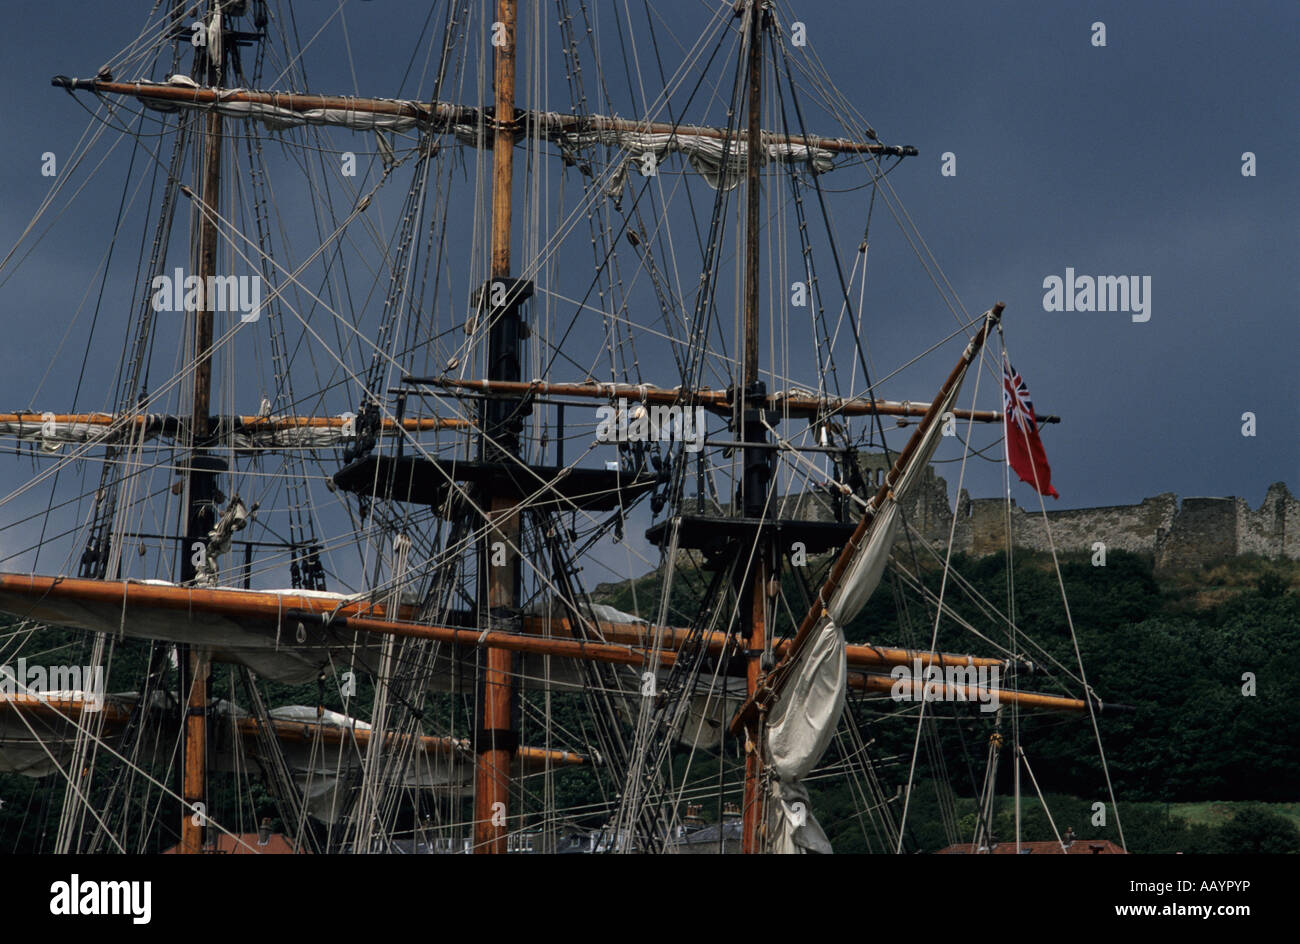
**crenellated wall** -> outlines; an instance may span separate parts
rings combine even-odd
[[[1300,559],[1300,504],[1283,482],[1271,485],[1261,506],[1253,510],[1245,499],[1192,497],[1179,500],[1174,493],[1164,493],[1131,505],[1048,511],[1046,524],[1039,508],[1023,509],[1012,502],[1009,516],[1003,499],[972,499],[963,488],[958,498],[955,528],[948,500],[946,482],[929,467],[906,509],[908,523],[929,541],[945,544],[952,528],[954,550],[981,556],[1005,548],[1008,516],[1016,546],[1043,551],[1050,550],[1048,531],[1059,552],[1092,552],[1099,541],[1109,550],[1124,550],[1152,555],[1158,568],[1198,566],[1245,554]],[[806,493],[796,501],[802,512],[817,517],[828,517],[831,509],[824,496]],[[872,485],[884,473],[885,461],[882,455],[862,456],[863,474]]]

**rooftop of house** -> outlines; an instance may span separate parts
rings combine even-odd
[[[1002,854],[1006,855],[1025,854],[1075,854],[1079,855],[1098,854],[1127,854],[1125,850],[1110,840],[1097,840],[1065,839],[1066,849],[1062,850],[1062,843],[1055,840],[1020,842],[1018,852],[1016,842],[994,843],[991,848],[976,849],[972,843],[951,845],[940,850],[935,854]]]

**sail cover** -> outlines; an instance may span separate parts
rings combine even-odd
[[[720,138],[695,134],[643,133],[618,130],[596,131],[545,135],[571,149],[600,144],[619,148],[629,152],[628,161],[638,168],[645,168],[644,155],[653,153],[656,164],[672,153],[681,153],[712,187],[730,190],[737,186],[745,171],[747,150],[745,141],[726,142]],[[356,131],[408,132],[419,124],[417,118],[341,108],[322,108],[298,111],[261,103],[229,101],[206,106],[226,116],[260,120],[268,130],[277,131],[308,125],[341,127]],[[820,173],[833,169],[832,152],[798,143],[772,143],[764,148],[766,161],[793,164],[806,163]],[[459,142],[475,147],[491,147],[493,139],[486,125],[456,122],[449,128]],[[168,102],[161,110],[175,110],[177,103]],[[145,103],[157,109],[160,105],[145,98]]]
[[[653,168],[671,153],[683,154],[695,170],[715,189],[731,190],[737,186],[747,167],[747,143],[697,134],[669,133],[640,133],[612,129],[564,134],[557,139],[572,148],[599,144],[617,147],[629,152],[629,156],[615,176],[614,185],[621,185],[629,164],[646,175],[654,174]],[[829,151],[796,143],[767,143],[762,153],[766,161],[790,164],[806,164],[819,173],[833,169],[833,155]],[[645,162],[645,155],[653,155],[653,162]]]
[[[132,83],[90,82],[85,87],[132,94],[150,109],[165,112],[181,110],[214,111],[226,117],[258,120],[272,132],[306,126],[338,127],[356,131],[408,132],[417,129],[451,134],[464,145],[491,148],[494,128],[484,111],[437,102],[429,103],[395,99],[370,99],[268,92],[241,88],[199,88],[186,76],[174,76],[167,84],[138,81]],[[747,143],[719,129],[694,130],[692,125],[668,132],[629,130],[625,122],[600,116],[579,117],[550,112],[526,112],[517,127],[517,139],[532,133],[568,149],[602,145],[623,149],[629,154],[615,174],[614,183],[621,186],[629,164],[649,174],[654,172],[644,160],[653,154],[655,164],[673,152],[683,154],[712,187],[730,190],[738,184],[747,164]],[[805,164],[820,174],[834,168],[832,150],[790,140],[788,136],[770,135],[761,155],[766,162]]]
[[[766,728],[766,750],[773,774],[767,815],[769,844],[775,853],[831,853],[831,844],[809,808],[808,794],[801,782],[821,758],[838,724],[844,705],[847,684],[846,643],[842,628],[859,614],[880,582],[901,522],[899,503],[907,500],[938,445],[942,429],[941,416],[952,409],[973,352],[969,346],[964,360],[939,405],[913,435],[919,438],[906,464],[873,499],[864,515],[869,521],[865,537],[853,553],[841,581],[832,592],[823,613],[796,658],[791,673],[771,709]]]
[[[324,823],[338,823],[351,811],[350,792],[359,778],[364,750],[357,745],[358,734],[362,735],[362,745],[367,744],[373,727],[368,723],[338,712],[309,706],[291,705],[272,709],[267,713],[272,722],[297,722],[303,726],[303,739],[281,743],[285,759],[309,815]],[[384,777],[388,784],[410,790],[436,788],[467,796],[473,782],[473,764],[459,760],[452,752],[417,749],[402,751],[400,758],[386,764]],[[215,758],[217,769],[238,772],[246,762],[233,745],[226,746],[224,740]],[[325,743],[317,738],[317,731],[344,734]],[[227,706],[226,716],[247,717],[244,713]]]
[[[183,441],[188,435],[190,418],[164,414],[114,414],[108,413],[62,414],[34,413],[0,414],[0,436],[12,436],[21,441],[37,443],[45,452],[56,452],[65,444],[142,442],[159,438]],[[216,416],[211,419],[213,440],[241,449],[266,448],[326,448],[357,440],[356,414],[320,417],[287,415]],[[412,433],[443,428],[456,428],[468,425],[464,420],[421,417],[401,421],[403,428]],[[398,427],[393,420],[382,419],[375,434],[385,438],[395,435]]]
[[[349,796],[360,767],[363,750],[373,732],[371,724],[338,712],[310,706],[290,705],[272,709],[268,714],[282,748],[286,764],[303,799],[305,812],[326,824],[340,821],[350,810]],[[0,698],[0,771],[38,779],[65,770],[73,758],[77,732],[88,701],[82,691],[57,691],[36,698]],[[463,795],[473,784],[473,764],[458,758],[456,752],[442,747],[443,738],[420,737],[385,774],[388,782],[406,789],[440,789]],[[248,769],[250,761],[263,762],[251,715],[227,701],[219,700],[212,705],[213,724],[210,758],[214,770],[238,773]],[[140,696],[133,692],[109,696],[104,719],[104,741],[116,748],[118,738]],[[175,707],[168,698],[155,693],[151,700],[154,720],[169,726],[167,738],[174,737]]]
[[[293,109],[265,102],[239,100],[234,97],[248,90],[238,88],[220,90],[219,94],[230,97],[213,102],[161,99],[150,94],[153,88],[167,88],[146,83],[136,83],[136,95],[145,106],[158,111],[173,112],[183,108],[191,110],[213,110],[224,116],[260,120],[268,130],[281,130],[309,125],[340,127],[360,131],[377,130],[404,132],[414,128],[421,122],[414,114],[386,113],[370,108],[328,107]],[[385,99],[396,110],[413,103]]]
[[[72,756],[76,735],[75,726],[63,723],[61,718],[34,714],[29,718],[15,710],[8,710],[13,703],[34,702],[34,697],[0,693],[0,774],[17,774],[32,778],[44,777],[66,766]],[[92,697],[80,690],[60,690],[42,693],[42,699],[55,705],[81,704]],[[116,715],[110,705],[109,721]],[[118,720],[125,722],[125,712]]]

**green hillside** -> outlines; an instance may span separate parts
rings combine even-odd
[[[1085,554],[1062,559],[1062,574],[1089,683],[1104,701],[1132,707],[1132,713],[1102,713],[1099,726],[1128,844],[1137,852],[1217,850],[1217,834],[1243,844],[1241,833],[1274,832],[1280,845],[1300,847],[1295,801],[1300,800],[1300,595],[1300,562],[1242,558],[1210,567],[1156,574],[1148,557],[1112,551],[1104,567],[1095,567]],[[1061,829],[1070,824],[1081,838],[1118,838],[1111,811],[1104,828],[1090,826],[1092,805],[1108,798],[1088,717],[1054,712],[1026,712],[1021,715],[1021,742]],[[989,717],[943,705],[935,711],[947,766],[940,778],[922,764],[908,818],[910,847],[927,852],[948,844],[944,819],[972,827],[990,724]],[[1076,662],[1050,556],[1018,551],[1014,574],[1018,624],[1070,669]],[[929,646],[929,622],[906,632],[887,579],[861,616],[845,630],[851,642]],[[849,786],[814,786],[819,818],[841,851],[865,850],[872,842],[858,820]],[[916,723],[874,722],[871,702],[853,709],[875,738],[873,757],[911,756]],[[1007,575],[1004,557],[954,560],[958,570],[990,601],[1005,602]],[[657,600],[657,575],[636,583],[602,587],[604,601],[628,610],[634,601]],[[1051,839],[1051,828],[1026,782],[1021,835],[1027,839]],[[945,619],[937,646],[948,651],[988,653],[978,640]],[[907,780],[906,764],[883,767],[882,776],[892,787]],[[1012,769],[1005,750],[999,776],[1000,793],[1010,786]],[[1025,688],[1056,691],[1048,678],[1032,676],[1021,683]],[[673,606],[683,618],[692,608],[682,590],[680,581]],[[949,595],[947,601],[981,627],[975,609]],[[1010,812],[1003,810],[995,834],[1015,835]],[[937,591],[939,574],[933,567],[924,579]]]

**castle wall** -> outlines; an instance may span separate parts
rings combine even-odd
[[[1253,512],[1243,499],[1236,499],[1236,509],[1238,537],[1238,552],[1271,556],[1279,555],[1300,560],[1300,502],[1291,495],[1284,484],[1276,483],[1269,488],[1264,501],[1259,510]]]
[[[963,489],[958,504],[958,520],[954,535],[955,550],[977,555],[986,555],[1006,548],[1006,508],[1001,499],[971,499]],[[1014,516],[1018,509],[1012,508],[1013,534],[1014,530]]]
[[[1048,511],[1052,540],[1059,552],[1092,552],[1095,542],[1104,542],[1108,551],[1121,550],[1153,555],[1157,567],[1201,566],[1245,554],[1300,559],[1300,503],[1282,482],[1271,485],[1259,509],[1252,509],[1243,498],[1178,498],[1174,493],[1164,493],[1131,505]],[[955,527],[945,480],[928,467],[904,511],[909,524],[929,542],[946,545],[951,530],[955,551],[976,555],[1001,552],[1006,546],[1007,512],[1002,498],[971,498],[964,488],[958,496]],[[1021,508],[1012,503],[1010,520],[1016,546],[1041,551],[1051,550],[1046,526],[1039,508]],[[831,517],[826,498],[803,493],[789,509],[799,506],[795,516]],[[887,468],[883,455],[861,456],[864,479],[874,487]]]
[[[1157,533],[1170,528],[1177,512],[1177,497],[1170,492],[1151,498],[1146,498],[1136,505],[1053,511],[1048,512],[1052,538],[1058,549],[1084,550],[1091,551],[1094,543],[1103,542],[1108,550],[1124,550],[1139,553],[1153,553]],[[1047,528],[1039,511],[1031,513],[1016,508],[1016,540],[1018,545],[1042,551],[1050,550]]]
[[[1156,567],[1201,565],[1227,559],[1238,553],[1238,508],[1236,498],[1185,498],[1169,531],[1158,536],[1155,551]]]

